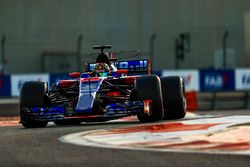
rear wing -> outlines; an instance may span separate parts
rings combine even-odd
[[[113,62],[114,66],[119,70],[127,70],[128,72],[128,74],[151,74],[152,69],[152,65],[150,61],[147,59],[143,59],[141,60],[135,60],[123,61],[119,61]],[[95,63],[91,63],[87,65],[87,71],[93,71],[96,64]]]

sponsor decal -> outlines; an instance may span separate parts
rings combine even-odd
[[[250,88],[250,69],[238,69],[235,71],[236,79],[236,90],[249,90]]]
[[[127,69],[131,71],[143,70],[147,70],[148,64],[148,60],[134,60],[132,61],[121,61],[114,64],[115,65],[117,69]]]
[[[179,76],[183,78],[185,85],[186,90],[189,91],[198,91],[200,90],[199,85],[199,74],[198,70],[165,70],[162,72],[162,76]]]
[[[88,84],[81,84],[81,93],[88,93],[88,94],[92,92],[96,92],[97,90],[97,88],[99,85],[95,83],[91,83],[90,85]]]
[[[48,82],[49,80],[49,75],[47,74],[25,74],[27,75],[22,74],[18,74],[16,75],[12,75],[11,78],[11,90],[12,96],[20,96],[20,92],[23,84],[28,81],[39,81]]]
[[[148,66],[148,60],[144,59],[146,60],[136,60],[126,61],[122,61],[114,62],[114,66],[118,69],[126,69],[130,71],[143,71],[147,70]],[[92,63],[90,64],[88,64],[88,71],[90,71],[94,70],[96,64]]]
[[[99,77],[95,77],[97,78],[81,78],[80,87],[80,92],[77,105],[76,108],[76,110],[80,112],[82,111],[91,112],[91,110],[88,110],[92,108],[96,94],[97,89],[98,90],[104,79]],[[85,82],[85,79],[88,80],[88,82]]]
[[[234,90],[235,88],[235,79],[234,70],[200,70],[200,85],[201,91],[219,91],[230,90]]]

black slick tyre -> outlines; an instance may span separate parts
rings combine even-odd
[[[21,90],[20,97],[20,116],[22,125],[27,128],[37,128],[46,127],[48,123],[47,121],[38,121],[33,119],[26,114],[25,114],[24,110],[25,108],[38,107],[43,107],[47,106],[48,102],[48,98],[46,94],[47,94],[48,90],[47,84],[44,82],[39,82],[32,81],[28,82],[25,82]]]
[[[163,98],[164,114],[164,119],[180,119],[185,117],[186,113],[186,107],[185,90],[185,86],[182,78],[178,76],[171,76],[167,77],[161,77],[162,94]]]
[[[137,116],[140,122],[152,122],[162,120],[164,115],[163,102],[162,98],[161,85],[159,77],[155,75],[151,75],[149,76],[142,76],[137,78],[135,82],[135,86],[137,99],[138,101],[151,100],[151,114],[142,113],[138,113]]]

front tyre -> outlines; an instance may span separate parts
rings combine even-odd
[[[30,117],[24,112],[25,108],[40,107],[44,107],[48,105],[48,95],[47,97],[48,88],[47,83],[43,82],[39,82],[32,81],[28,82],[25,82],[21,90],[20,97],[20,116],[22,125],[27,128],[37,128],[46,127],[48,123],[47,121],[38,121],[31,118],[33,117]]]
[[[178,76],[170,76],[168,77],[161,77],[162,92],[164,109],[164,119],[180,119],[185,117],[186,113],[186,105],[185,90],[185,86],[182,78]]]
[[[162,98],[161,85],[159,77],[155,75],[150,75],[152,76],[142,76],[137,78],[135,82],[135,86],[137,99],[139,101],[151,100],[150,114],[142,113],[138,113],[137,116],[140,122],[150,122],[162,120],[164,115],[164,111]]]

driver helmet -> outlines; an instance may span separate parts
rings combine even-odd
[[[102,52],[104,53],[99,54],[96,60],[96,63],[104,63],[108,65],[109,67],[111,64],[111,63],[109,59],[110,59],[110,57],[108,53],[106,52]]]
[[[95,68],[94,66],[94,71],[99,72],[110,72],[110,70],[109,66],[105,63],[96,63]]]

